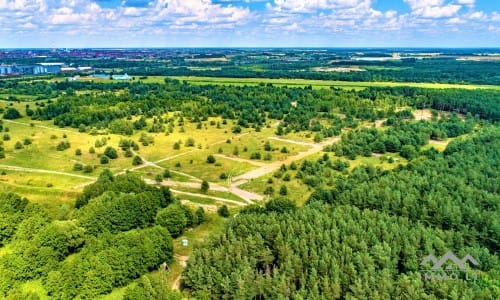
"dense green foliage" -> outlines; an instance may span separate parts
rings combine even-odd
[[[277,136],[300,132],[315,142],[340,134],[341,140],[324,148],[325,153],[283,166],[267,179],[264,195],[281,195],[261,205],[250,205],[240,210],[221,205],[216,212],[227,219],[225,230],[194,252],[184,272],[183,287],[199,299],[343,299],[436,298],[491,299],[500,298],[500,273],[498,257],[500,241],[499,173],[500,167],[499,92],[491,90],[437,90],[413,88],[370,88],[359,91],[352,90],[275,87],[270,84],[255,86],[198,86],[168,79],[162,83],[122,82],[24,82],[20,80],[0,81],[0,90],[5,93],[22,92],[36,97],[26,114],[36,120],[52,120],[56,126],[70,126],[93,135],[110,132],[115,134],[141,136],[137,142],[126,136],[119,143],[120,152],[108,144],[106,137],[96,139],[89,152],[98,152],[101,163],[114,165],[111,160],[125,155],[133,165],[143,164],[138,148],[154,144],[154,133],[173,134],[175,126],[181,131],[185,122],[197,124],[198,131],[210,117],[219,117],[235,135],[248,128],[259,131],[267,125]],[[53,299],[93,299],[140,278],[125,291],[124,299],[178,299],[179,295],[168,291],[159,279],[143,275],[173,261],[173,238],[207,219],[201,207],[195,213],[175,199],[168,188],[149,185],[132,173],[116,176],[106,169],[93,184],[86,186],[75,202],[75,209],[56,219],[40,206],[13,194],[0,194],[0,298],[29,298],[23,283],[37,279]],[[429,253],[444,254],[449,248],[462,258],[467,252],[480,262],[478,282],[454,281],[433,282],[420,279],[420,261]],[[391,171],[371,166],[350,167],[357,164],[356,158],[378,161],[372,154],[388,152],[406,158]],[[304,71],[304,77],[355,79],[393,78],[388,70],[332,74]],[[400,63],[410,68],[401,80],[419,81],[437,76],[425,61]],[[280,149],[283,154],[297,152],[267,141],[247,153],[250,159],[270,160]],[[479,65],[471,62],[460,65],[472,73],[450,76],[457,65],[445,62],[441,69],[446,82],[472,81]],[[312,194],[303,208],[286,198],[296,194],[295,186],[311,190]],[[432,120],[413,121],[412,108],[434,108]],[[296,62],[283,70],[263,69],[267,75],[288,77],[297,65],[312,67],[307,63]],[[190,136],[171,145],[175,149],[202,146]],[[427,145],[431,139],[444,142],[455,137],[442,153]],[[253,70],[244,71],[229,65],[221,74],[240,71],[239,76],[255,75]],[[74,170],[89,173],[95,168],[75,161]],[[156,183],[174,176],[167,168],[163,174],[156,174]],[[65,151],[71,146],[66,138],[55,146],[56,150]],[[219,157],[209,153],[205,163],[218,165]],[[189,71],[171,68],[170,73],[209,73],[213,71]],[[205,193],[210,191],[209,182],[203,179],[199,189]],[[30,143],[21,139],[15,144],[28,149]],[[482,77],[477,82],[494,82],[498,79]],[[386,118],[381,129],[371,125]],[[4,139],[10,145],[10,136],[5,128]],[[484,74],[496,75],[498,71],[487,69]],[[78,157],[85,156],[87,151],[76,150]],[[219,179],[228,179],[229,173],[223,172]],[[413,68],[426,71],[419,76]],[[234,145],[233,156],[241,151]],[[8,107],[3,115],[14,113]],[[0,145],[0,155],[6,156]]]
[[[235,298],[256,298],[328,299],[347,298],[372,299],[446,297],[469,299],[475,298],[495,299],[500,296],[500,273],[498,257],[500,208],[498,184],[500,177],[499,166],[500,132],[497,127],[490,127],[471,137],[450,143],[444,152],[426,151],[426,155],[390,172],[371,167],[357,167],[347,178],[341,177],[334,182],[335,189],[320,189],[312,195],[305,207],[297,209],[274,209],[277,213],[268,212],[273,207],[287,207],[273,199],[266,208],[248,207],[237,217],[229,221],[223,234],[216,236],[202,248],[195,251],[184,272],[183,283],[195,296],[204,299]],[[481,272],[475,283],[464,280],[440,281],[423,280],[420,273],[422,259],[430,253],[443,254],[452,248],[460,258],[468,253],[479,260]]]
[[[344,133],[340,142],[325,148],[325,150],[332,151],[338,156],[346,156],[351,159],[355,159],[357,155],[371,156],[373,152],[380,153],[384,153],[389,152],[394,153],[401,152],[405,146],[411,146],[417,150],[428,143],[430,139],[439,140],[445,139],[449,137],[456,137],[471,132],[474,127],[474,119],[468,118],[465,123],[456,116],[444,117],[435,122],[422,121],[418,122],[409,122],[402,120],[389,118],[385,123],[392,126],[386,130],[379,130],[372,128],[362,128]],[[402,156],[405,156],[403,151]]]
[[[202,249],[196,250],[184,273],[182,285],[192,290],[196,297],[202,299],[256,299],[263,298],[322,299],[355,298],[362,299],[393,298],[397,297],[417,299],[432,295],[443,298],[450,294],[467,298],[496,298],[499,290],[481,289],[483,285],[498,283],[498,258],[462,239],[458,233],[427,228],[422,224],[415,224],[405,218],[397,218],[375,211],[363,211],[350,206],[331,207],[314,205],[287,214],[245,214],[230,221],[225,232],[212,240]],[[477,285],[460,282],[434,284],[420,280],[418,272],[420,260],[431,252],[443,253],[450,248],[456,248],[481,258],[485,272]]]
[[[180,234],[185,227],[199,225],[204,219],[203,212],[197,212],[195,219],[190,209],[179,204],[171,204],[176,201],[166,187],[159,188],[147,185],[138,177],[128,174],[114,177],[109,171],[104,171],[95,183],[86,187],[85,192],[79,199],[80,208],[74,213],[74,218],[70,220],[55,220],[41,207],[13,194],[0,194],[0,235],[2,243],[9,243],[12,251],[0,256],[0,297],[29,297],[22,291],[21,284],[28,280],[41,279],[44,287],[52,299],[95,299],[98,295],[107,294],[115,287],[123,286],[144,274],[157,268],[164,263],[170,263],[173,255],[173,243],[169,228],[155,225],[155,218],[164,210],[171,210],[175,208],[183,219],[181,223],[170,222],[171,226],[176,225]]]

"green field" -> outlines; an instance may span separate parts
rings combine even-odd
[[[399,87],[404,86],[424,88],[447,89],[487,89],[500,90],[500,86],[488,85],[451,84],[435,83],[400,82],[362,82],[340,81],[317,80],[297,79],[280,79],[258,78],[236,78],[214,77],[175,76],[169,78],[190,82],[188,83],[195,84],[201,85],[206,84],[239,85],[247,85],[272,84],[276,86],[303,87],[311,85],[314,88],[324,88],[337,87],[347,89],[353,89],[357,90],[369,87]]]

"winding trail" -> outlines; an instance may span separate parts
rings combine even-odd
[[[45,126],[43,125],[34,125],[34,127],[59,131],[69,133],[77,134],[80,132],[77,132],[65,129],[58,128]],[[26,126],[31,127],[31,124],[22,122],[5,119],[3,121],[7,123],[11,123]]]
[[[214,156],[234,161],[243,163],[247,163],[256,166],[261,167],[267,164],[261,162],[245,159],[237,157],[229,156],[221,154],[214,154]]]
[[[232,204],[239,206],[245,206],[248,204],[241,202],[225,198],[213,196],[211,196],[203,194],[194,193],[181,191],[173,189],[170,189],[171,192],[175,194],[185,195],[189,196],[205,198],[215,200]]]
[[[249,181],[270,173],[274,172],[280,168],[282,164],[289,164],[293,162],[304,158],[319,152],[321,151],[325,145],[328,145],[339,141],[341,137],[334,137],[326,140],[320,143],[312,144],[312,147],[305,151],[300,152],[293,156],[287,157],[286,159],[267,164],[257,169],[252,170],[246,173],[236,176],[232,178],[233,182],[231,185],[233,187],[237,187]]]
[[[58,171],[48,170],[43,169],[29,168],[16,166],[6,165],[0,164],[0,169],[3,169],[15,171],[28,172],[43,173],[61,175],[74,177],[92,180],[93,183],[97,178],[95,177],[88,176],[70,173]]]

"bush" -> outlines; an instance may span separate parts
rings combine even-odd
[[[104,153],[107,157],[111,159],[115,159],[118,158],[118,154],[116,150],[116,149],[112,148],[114,147],[109,146],[105,149]]]
[[[236,125],[232,127],[232,133],[241,133],[242,130],[240,126],[238,125]]]
[[[295,203],[285,198],[281,197],[277,198],[275,198],[266,203],[265,206],[266,211],[271,212],[275,212],[282,213],[291,210],[295,210],[297,207]]]
[[[132,165],[137,166],[137,165],[141,165],[143,162],[140,156],[136,155],[136,157],[135,155],[132,161]]]
[[[261,159],[261,153],[259,152],[253,152],[252,154],[251,152],[250,159]]]
[[[163,177],[162,174],[157,174],[155,177],[155,181],[159,184],[163,181]]]
[[[211,154],[207,156],[206,162],[210,164],[214,164],[216,161],[215,157],[213,157],[215,156]]]
[[[195,145],[195,140],[192,138],[190,137],[186,139],[185,146],[188,147],[194,147]]]
[[[90,165],[85,165],[83,168],[83,172],[86,173],[91,173],[93,171],[93,167]]]
[[[62,141],[56,146],[56,150],[59,151],[63,151],[70,148],[70,143],[67,141]]]
[[[267,186],[265,190],[264,189],[264,194],[267,195],[272,195],[274,193],[274,189],[273,186]]]
[[[222,217],[226,218],[230,216],[230,213],[228,209],[227,205],[222,205],[217,211],[218,215]]]
[[[81,163],[75,163],[73,167],[73,170],[76,171],[82,171],[84,167]]]
[[[107,164],[109,163],[109,159],[106,155],[102,155],[100,158],[100,163],[103,164]]]
[[[23,148],[23,144],[19,141],[18,140],[15,144],[14,148],[17,150],[21,149]]]
[[[158,211],[155,220],[155,224],[159,225],[166,228],[172,236],[172,237],[176,237],[180,235],[186,226],[188,221],[186,217],[185,213],[181,206],[177,204],[171,204],[165,208]]]
[[[201,184],[201,187],[200,188],[203,193],[206,193],[209,189],[210,188],[209,183],[205,180],[203,180]]]
[[[6,119],[12,120],[13,119],[17,119],[21,117],[21,115],[17,109],[10,107],[4,112],[3,118]]]
[[[285,196],[288,194],[288,191],[286,186],[284,185],[283,184],[280,188],[279,194]]]

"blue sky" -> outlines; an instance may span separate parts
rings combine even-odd
[[[35,47],[256,47],[461,47],[500,47],[500,0],[0,0],[0,48]]]

